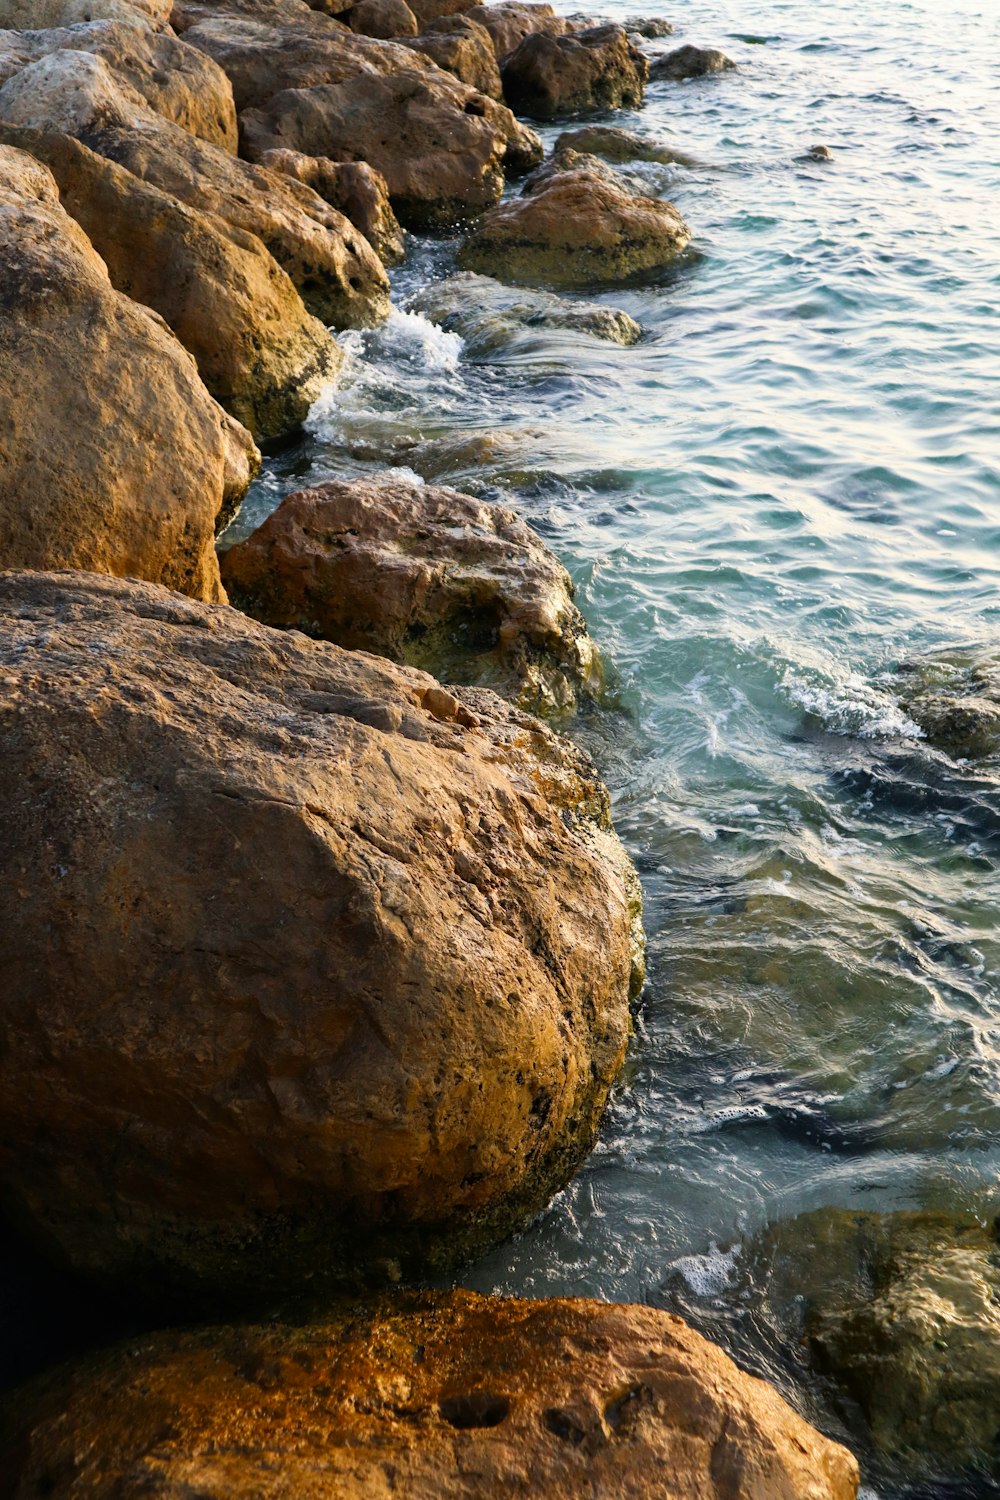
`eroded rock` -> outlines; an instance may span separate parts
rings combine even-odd
[[[403,259],[405,252],[403,232],[393,211],[385,178],[366,162],[333,162],[326,158],[316,158],[285,150],[273,150],[262,154],[261,165],[303,182],[346,218],[363,234],[384,264],[391,265]]]
[[[668,267],[689,244],[690,232],[678,212],[666,202],[627,193],[590,171],[563,171],[545,180],[527,195],[503,204],[485,215],[458,252],[459,265],[466,269],[510,281],[564,287],[619,282]]]
[[[113,290],[104,265],[81,230],[61,206],[55,181],[44,166],[20,151],[0,145],[0,407],[5,415],[0,447],[0,568],[74,568],[151,579],[203,599],[223,598],[214,550],[216,518],[246,490],[259,458],[249,434],[224,413],[203,387],[193,361],[158,317]]]
[[[130,21],[140,20],[147,24],[163,25],[169,21],[171,12],[171,0],[0,0],[0,29],[29,30],[64,27],[97,20]]]
[[[406,0],[360,0],[344,16],[353,32],[384,40],[400,37],[412,37],[417,35],[419,27],[416,17]]]
[[[450,1261],[505,1234],[541,1206],[589,1150],[628,1038],[632,924],[623,853],[609,828],[607,795],[584,754],[483,689],[459,695],[419,672],[284,632],[143,585],[93,576],[4,574],[0,579],[0,793],[5,1046],[0,1063],[0,1181],[21,1225],[78,1269],[112,1280],[231,1296],[289,1292],[344,1275],[385,1275],[388,1257],[407,1270]]]
[[[542,289],[510,288],[489,277],[464,272],[427,286],[411,304],[449,332],[457,332],[464,340],[466,355],[486,358],[500,350],[548,339],[553,330],[580,334],[627,347],[640,339],[643,330],[629,314],[617,308],[562,297]]]
[[[604,25],[559,36],[538,32],[525,37],[502,67],[503,94],[512,109],[543,121],[563,115],[592,113],[641,105],[649,69],[644,55],[632,44],[623,28],[616,25]]]
[[[665,79],[678,81],[715,74],[735,67],[733,60],[720,50],[713,48],[703,48],[689,44],[674,50],[662,57],[651,59],[649,65],[649,81]]]
[[[557,15],[549,3],[532,3],[528,0],[499,0],[499,3],[478,5],[464,12],[468,17],[484,27],[491,36],[498,62],[503,64],[527,36],[537,33],[560,36],[575,29],[575,23]]]
[[[491,38],[485,27],[463,15],[448,15],[431,22],[423,33],[407,44],[431,59],[435,64],[478,91],[498,101],[502,100],[501,78]]]
[[[514,512],[448,489],[407,484],[387,477],[374,481],[333,482],[289,495],[254,534],[222,555],[222,573],[233,602],[265,624],[299,630],[351,649],[367,650],[428,670],[448,682],[488,685],[532,711],[565,712],[599,691],[602,677],[598,655],[575,604],[569,575],[541,540]]]
[[[383,318],[389,309],[389,289],[385,270],[372,248],[350,223],[304,184],[239,159],[152,113],[143,99],[97,57],[64,50],[29,65],[0,88],[0,121],[66,133],[192,208],[217,214],[235,228],[257,235],[297,287],[307,307],[329,325],[336,327],[366,326]]]
[[[335,375],[343,356],[324,326],[307,312],[293,285],[256,236],[234,228],[215,215],[194,211],[71,138],[0,125],[0,140],[30,152],[53,172],[64,208],[78,222],[105,263],[114,288],[159,313],[198,363],[198,370],[209,392],[258,439],[275,438],[299,427],[324,385]]]
[[[581,1494],[663,1500],[855,1500],[859,1475],[853,1456],[809,1427],[766,1383],[743,1374],[723,1353],[670,1315],[646,1307],[579,1300],[510,1300],[459,1292],[411,1294],[304,1327],[272,1325],[162,1333],[60,1370],[13,1401],[2,1427],[15,1500],[51,1493],[84,1500],[125,1492],[182,1500],[196,1493],[245,1500],[276,1500],[289,1495],[357,1500],[401,1494],[409,1500],[529,1493],[543,1500],[579,1500]],[[72,1489],[54,1490],[51,1475],[73,1474]]]
[[[932,745],[956,758],[978,759],[1000,754],[1000,660],[991,652],[957,652],[934,657],[907,665],[900,675],[901,701],[906,712],[917,724]]]

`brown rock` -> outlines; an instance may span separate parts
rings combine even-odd
[[[298,288],[307,307],[329,325],[337,327],[365,326],[381,319],[389,308],[389,289],[385,271],[372,248],[347,220],[305,185],[236,158],[153,114],[138,94],[109,70],[102,60],[82,53],[58,52],[30,65],[0,88],[0,121],[66,133],[192,208],[217,215],[235,228],[257,235]]]
[[[473,8],[473,0],[414,0],[412,7],[420,25],[424,29],[431,23],[440,18],[461,14]]]
[[[483,26],[460,15],[449,15],[428,23],[427,30],[407,45],[427,56],[439,67],[451,73],[479,92],[497,100],[502,100],[501,78],[491,38]]]
[[[333,162],[326,158],[316,158],[285,150],[273,150],[262,154],[261,165],[305,183],[334,208],[344,215],[367,239],[384,264],[391,265],[403,259],[405,252],[403,232],[393,211],[384,177],[365,162]]]
[[[223,598],[213,544],[219,512],[245,491],[259,456],[248,434],[221,411],[202,386],[193,361],[158,318],[113,290],[104,266],[78,226],[61,207],[54,178],[41,164],[19,151],[0,146],[0,408],[5,416],[0,441],[0,568],[77,568],[147,578],[205,599]]]
[[[643,54],[632,44],[623,28],[608,24],[559,36],[537,33],[526,37],[504,64],[502,72],[504,96],[513,110],[541,119],[628,107],[638,107],[642,102],[649,67]]]
[[[308,24],[321,21],[325,13],[327,21],[334,18],[327,13],[327,5],[310,6],[306,0],[173,0],[170,22],[176,33],[183,34],[191,27],[202,22],[222,18],[226,20],[237,18],[259,19],[268,22]],[[329,0],[331,9],[336,0]]]
[[[524,38],[533,34],[563,35],[576,29],[575,23],[557,15],[549,3],[527,3],[523,0],[500,0],[500,3],[478,5],[465,12],[470,19],[484,26],[492,38],[498,62],[502,64],[513,53]]]
[[[105,263],[114,288],[159,313],[196,361],[207,390],[259,440],[276,437],[298,428],[325,383],[334,377],[343,357],[327,330],[306,311],[292,283],[255,236],[232,228],[221,218],[193,211],[67,136],[48,136],[21,128],[0,126],[0,140],[29,152],[53,172],[64,208],[80,225]]]
[[[0,84],[27,65],[56,51],[77,50],[97,55],[141,95],[151,109],[198,136],[234,153],[237,149],[238,133],[232,89],[223,71],[206,54],[168,34],[152,30],[148,25],[99,20],[90,24],[0,35]]]
[[[534,711],[565,711],[600,690],[600,661],[573,600],[569,575],[536,534],[511,511],[450,490],[393,481],[388,476],[382,481],[335,482],[290,495],[252,536],[222,555],[222,574],[233,603],[268,625],[295,628],[348,648],[366,650],[428,670],[449,682],[486,684]]]
[[[855,1500],[859,1471],[852,1455],[811,1428],[764,1382],[749,1376],[677,1318],[648,1307],[566,1299],[524,1301],[457,1292],[412,1294],[297,1328],[279,1324],[157,1334],[58,1371],[14,1400],[2,1428],[14,1500],[50,1494],[57,1500],[90,1500],[124,1494],[184,1500],[195,1494],[238,1500],[368,1500],[397,1494],[415,1500],[528,1495],[544,1500],[580,1500],[580,1496],[641,1500]]]
[[[412,37],[418,34],[419,26],[415,15],[405,0],[361,0],[346,13],[347,23],[352,31],[372,38],[389,40],[395,37]]]
[[[31,30],[71,26],[80,23],[100,20],[129,21],[141,20],[147,24],[163,25],[170,20],[171,0],[0,0],[0,29]]]
[[[241,120],[247,152],[256,160],[269,149],[286,148],[309,155],[368,162],[385,176],[395,212],[405,227],[420,229],[446,226],[494,205],[503,190],[506,137],[490,114],[507,115],[497,104],[445,74],[414,70],[385,75],[359,75],[342,83],[288,91],[273,98],[265,109],[245,111]]]
[[[271,1293],[338,1276],[447,1262],[511,1231],[563,1184],[591,1144],[627,1041],[631,924],[622,850],[608,827],[607,797],[584,754],[488,692],[469,689],[474,709],[425,674],[284,632],[138,584],[82,576],[8,574],[0,578],[0,919],[4,936],[0,1070],[0,1181],[20,1223],[80,1270],[124,1281],[233,1295]]]
[[[615,163],[635,161],[696,166],[701,164],[697,158],[633,132],[617,127],[593,124],[558,135],[552,154],[557,158],[568,152],[596,155]]]
[[[673,262],[689,243],[690,233],[679,213],[666,202],[625,193],[598,175],[583,170],[558,173],[525,196],[502,205],[484,216],[459,251],[458,260],[461,267],[509,281],[566,287],[615,282],[663,268]]]
[[[677,81],[709,75],[734,68],[736,64],[719,49],[703,48],[688,44],[672,51],[665,56],[651,60],[649,70],[649,79],[654,80],[667,79]]]

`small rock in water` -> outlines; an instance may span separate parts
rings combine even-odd
[[[993,654],[969,652],[929,658],[923,662],[908,664],[903,671],[904,685],[900,695],[905,710],[921,728],[930,744],[956,758],[981,759],[1000,753],[1000,660]]]
[[[665,56],[650,60],[649,77],[651,81],[666,79],[679,81],[721,72],[735,67],[733,60],[720,50],[713,48],[703,48],[689,44],[672,51]]]
[[[553,156],[559,158],[567,152],[576,152],[602,157],[608,161],[619,163],[634,161],[695,166],[700,164],[694,157],[622,128],[595,124],[561,134],[554,145]]]
[[[665,19],[657,17],[638,17],[627,19],[623,24],[628,33],[648,40],[657,39],[673,34],[675,28],[673,24]]]
[[[804,161],[829,162],[834,159],[834,155],[831,149],[825,145],[821,144],[814,144],[801,156],[797,160]]]
[[[482,357],[528,338],[537,343],[540,330],[560,330],[579,333],[623,346],[633,345],[642,337],[642,329],[633,317],[619,308],[563,297],[543,289],[511,288],[490,277],[464,272],[425,288],[412,305],[448,332],[456,333],[463,339],[465,356]]]

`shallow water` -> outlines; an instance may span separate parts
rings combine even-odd
[[[690,0],[666,10],[680,40],[724,47],[739,70],[685,85],[652,84],[644,110],[615,118],[698,157],[703,167],[629,167],[678,206],[694,229],[694,254],[669,278],[602,298],[639,319],[644,339],[626,349],[577,333],[530,326],[511,339],[459,337],[403,310],[379,333],[347,337],[353,355],[341,388],[314,411],[310,442],[271,460],[241,522],[249,529],[294,485],[390,464],[515,504],[571,568],[581,605],[616,674],[622,711],[580,726],[615,792],[617,822],[644,876],[651,964],[631,1058],[594,1157],[539,1222],[461,1278],[473,1287],[539,1295],[563,1292],[673,1304],[777,1378],[822,1421],[825,1410],[766,1349],[742,1349],[726,1298],[739,1242],[766,1224],[822,1205],[998,1211],[1000,1154],[1000,764],[957,764],[928,749],[894,697],[893,666],[931,649],[995,645],[1000,621],[1000,74],[1000,6],[973,3],[768,0]],[[395,279],[400,309],[452,268],[454,241],[420,241]],[[795,160],[815,142],[833,149],[828,165]],[[632,15],[640,6],[609,0],[601,14]]]

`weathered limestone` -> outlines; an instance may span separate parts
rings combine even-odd
[[[102,20],[89,24],[19,32],[0,32],[0,85],[27,65],[57,51],[83,51],[98,56],[144,98],[151,110],[203,139],[235,154],[238,141],[236,114],[231,85],[222,70],[202,52],[167,33],[155,32],[146,25]]]
[[[663,57],[651,59],[649,69],[649,77],[651,81],[666,79],[677,81],[714,74],[734,68],[735,64],[722,50],[711,48],[702,48],[688,44],[674,50]]]
[[[403,258],[405,251],[403,232],[392,209],[387,185],[383,176],[365,162],[333,162],[326,158],[317,158],[286,150],[272,150],[262,154],[261,165],[304,183],[352,223],[365,237],[385,265],[395,264]]]
[[[96,20],[133,21],[137,20],[162,26],[170,20],[171,0],[0,0],[0,29],[29,30],[63,27]]]
[[[450,683],[485,684],[533,711],[564,712],[599,691],[602,675],[598,656],[572,598],[572,586],[566,571],[534,532],[511,511],[450,490],[410,484],[386,477],[377,481],[333,482],[288,496],[255,533],[222,556],[222,573],[233,602],[266,625],[295,628],[348,648],[366,650],[428,670]]]
[[[461,1292],[408,1295],[310,1326],[269,1325],[157,1334],[59,1371],[15,1399],[0,1430],[0,1443],[11,1456],[12,1500],[53,1493],[60,1500],[102,1500],[106,1494],[153,1494],[165,1500],[211,1495],[233,1500],[345,1500],[453,1500],[529,1494],[543,1500],[578,1500],[583,1495],[661,1500],[855,1500],[859,1475],[853,1456],[812,1429],[766,1383],[743,1374],[725,1355],[674,1317],[646,1307],[579,1300],[509,1300]],[[53,1477],[72,1473],[72,1489],[53,1487]]]
[[[625,855],[610,829],[607,797],[584,754],[485,690],[452,693],[422,673],[279,631],[144,585],[90,576],[7,574],[0,578],[0,776],[3,1053],[0,1057],[0,1179],[21,1223],[78,1269],[112,1280],[234,1295],[292,1291],[302,1279],[386,1273],[388,1257],[410,1268],[451,1260],[507,1233],[549,1199],[590,1147],[628,1039],[634,913]]]
[[[499,0],[499,3],[478,5],[464,12],[470,19],[484,26],[491,36],[498,61],[502,65],[527,36],[538,33],[560,36],[576,29],[575,23],[557,15],[549,3],[531,3],[527,0]]]
[[[513,110],[545,121],[562,115],[591,113],[641,105],[649,69],[645,56],[632,44],[623,28],[612,24],[555,36],[539,32],[526,37],[502,66],[503,95]]]
[[[52,174],[25,153],[0,145],[0,407],[5,415],[0,440],[0,568],[75,568],[146,578],[206,599],[223,598],[214,550],[214,530],[219,514],[245,491],[259,457],[248,433],[222,411],[201,384],[194,363],[159,318],[113,290],[105,267],[76,223],[63,211]]]
[[[493,44],[488,32],[481,24],[461,15],[450,15],[430,22],[425,31],[406,44],[431,59],[437,66],[452,74],[471,87],[495,100],[502,101],[502,84]]]
[[[199,373],[210,393],[258,439],[275,438],[299,427],[324,384],[334,376],[343,357],[324,326],[307,313],[295,289],[257,237],[233,228],[217,216],[192,210],[71,138],[0,125],[0,141],[20,147],[45,163],[56,179],[64,209],[78,222],[105,263],[114,288],[159,313],[198,364]]]
[[[501,205],[484,216],[459,251],[458,260],[463,268],[509,281],[565,287],[611,283],[662,269],[671,264],[689,243],[690,233],[680,214],[667,202],[630,194],[588,170],[573,170],[550,176],[521,198]]]
[[[419,28],[416,16],[405,0],[360,0],[345,15],[345,19],[353,32],[374,38],[387,40],[398,37],[411,37],[417,35]]]
[[[97,57],[77,52],[58,52],[28,66],[0,88],[0,121],[66,133],[192,208],[217,214],[235,228],[257,235],[297,287],[308,309],[334,327],[364,326],[380,320],[388,310],[388,283],[384,269],[373,249],[348,221],[304,184],[238,159],[152,113],[143,99]]]

